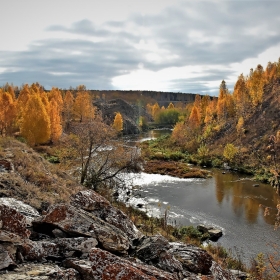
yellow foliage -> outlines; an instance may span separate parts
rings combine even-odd
[[[51,131],[50,128],[50,120],[45,107],[39,95],[37,94],[32,94],[27,101],[26,106],[23,112],[22,121],[20,128],[21,129],[21,133],[27,140],[29,144],[34,145],[47,142],[50,138]]]
[[[198,110],[196,106],[193,106],[189,119],[189,122],[192,127],[198,127],[200,124],[200,115]]]
[[[238,151],[237,147],[236,147],[232,144],[227,144],[224,149],[223,155],[227,161],[228,159],[230,163],[231,162],[232,162],[235,156],[237,155]]]
[[[75,100],[74,107],[74,111],[75,115],[79,118],[80,122],[87,120],[94,119],[94,114],[95,112],[94,107],[92,104],[92,100],[88,92],[84,91],[81,91],[77,93],[77,96]]]
[[[237,132],[241,137],[243,135],[245,130],[244,127],[244,121],[243,117],[240,117],[238,120],[238,122],[236,126]]]
[[[62,129],[60,113],[59,107],[55,99],[53,98],[50,103],[50,111],[49,116],[50,114],[51,133],[51,138],[52,142],[54,142],[58,141],[62,133]]]
[[[172,104],[174,103],[169,103],[168,107],[166,108],[169,109],[174,109],[176,107]]]
[[[0,88],[0,134],[2,135],[6,135],[11,134],[12,130],[13,127],[15,123],[16,111],[16,104],[13,99],[11,94],[10,94],[6,92],[2,92]]]
[[[113,127],[114,128],[119,132],[123,130],[123,120],[122,116],[118,111],[118,114],[117,112],[114,120]]]

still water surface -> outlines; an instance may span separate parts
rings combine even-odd
[[[258,187],[252,186],[257,183],[250,180],[247,176],[236,173],[229,173],[224,174],[219,170],[211,170],[213,177],[208,179],[181,179],[165,175],[149,174],[144,173],[137,175],[133,184],[139,186],[135,196],[130,198],[128,202],[132,205],[143,204],[143,210],[154,216],[163,216],[165,210],[170,208],[169,213],[169,222],[178,225],[193,225],[204,224],[213,226],[222,229],[224,234],[218,241],[221,245],[232,249],[242,254],[245,261],[249,262],[250,258],[256,256],[259,252],[268,253],[273,250],[268,243],[274,242],[280,246],[280,229],[274,231],[274,221],[276,212],[272,211],[271,215],[263,217],[263,208],[259,207],[260,204],[270,207],[275,208],[278,202],[279,197],[270,185],[259,183]],[[131,140],[134,142],[158,137],[170,133],[170,130],[155,130]]]

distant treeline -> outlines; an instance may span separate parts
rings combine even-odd
[[[144,105],[149,103],[153,104],[157,102],[161,106],[167,106],[171,102],[175,103],[178,102],[189,103],[194,102],[195,98],[195,94],[191,93],[185,93],[177,92],[179,93],[172,92],[152,91],[144,90],[146,91],[134,90],[89,90],[90,93],[97,97],[107,100],[115,99],[119,98],[124,100],[130,103],[135,103],[140,102]]]

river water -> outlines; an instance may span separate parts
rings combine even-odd
[[[264,211],[260,204],[273,208],[276,208],[279,198],[271,186],[266,184],[257,183],[251,180],[244,175],[228,172],[225,174],[220,170],[211,170],[213,177],[208,179],[182,179],[164,175],[142,173],[135,176],[133,184],[137,187],[133,196],[128,199],[127,203],[136,207],[140,204],[142,210],[153,216],[162,217],[166,209],[168,209],[169,223],[179,225],[194,225],[203,224],[222,229],[224,235],[217,241],[223,246],[242,256],[243,260],[248,263],[252,257],[256,257],[259,252],[268,253],[272,252],[271,242],[280,245],[280,229],[274,231],[274,224],[276,211],[272,211],[270,216],[264,216]],[[154,130],[147,134],[141,135],[131,141],[141,141],[159,137],[159,136],[171,133],[167,130]]]

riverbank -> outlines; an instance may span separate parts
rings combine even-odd
[[[146,161],[143,165],[143,171],[149,174],[156,174],[167,175],[176,177],[181,178],[206,178],[211,177],[211,173],[208,171],[197,168],[191,167],[186,163],[174,161],[152,160],[148,161]]]

